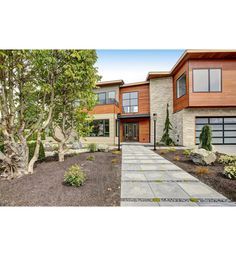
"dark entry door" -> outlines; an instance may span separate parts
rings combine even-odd
[[[139,128],[138,123],[124,123],[123,133],[124,141],[131,142],[139,141]]]

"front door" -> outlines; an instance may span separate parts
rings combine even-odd
[[[123,135],[124,141],[129,142],[135,141],[139,141],[139,136],[138,123],[124,123],[123,128]]]

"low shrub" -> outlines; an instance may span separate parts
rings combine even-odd
[[[3,152],[4,150],[4,145],[2,144],[0,144],[0,151]]]
[[[111,164],[115,164],[118,163],[118,159],[114,158],[114,160],[113,158],[111,162],[113,163]]]
[[[95,156],[90,155],[91,156],[89,156],[85,159],[89,161],[94,161],[95,160]]]
[[[236,179],[236,165],[230,165],[232,166],[228,166],[224,167],[224,171],[223,173],[227,178],[232,179],[230,180]]]
[[[192,151],[192,149],[186,149],[183,151],[183,155],[187,156],[188,157],[189,157]]]
[[[152,202],[156,202],[156,203],[160,202],[160,198],[154,198],[153,197]]]
[[[89,145],[88,143],[88,148],[90,152],[96,152],[97,150],[97,144],[95,143],[90,143]]]
[[[197,167],[196,169],[196,173],[201,175],[209,173],[209,168],[205,167]]]
[[[176,152],[176,149],[174,148],[170,148],[166,151],[171,152]]]
[[[83,185],[86,180],[86,174],[81,170],[79,165],[73,165],[65,172],[64,176],[64,180],[65,184],[72,186],[74,186],[78,187],[82,185]]]
[[[221,155],[218,161],[223,164],[227,165],[236,164],[236,156],[222,155]]]
[[[36,142],[28,142],[29,154],[29,161],[31,160],[34,154],[36,145]],[[44,147],[41,141],[40,145],[39,152],[38,160],[42,161],[45,160],[45,152]]]
[[[189,198],[190,202],[195,202],[195,203],[199,202],[199,199],[195,198],[190,198],[190,200]]]
[[[119,150],[115,151],[112,151],[112,154],[116,154],[117,155],[121,154],[121,151],[117,151]]]
[[[176,161],[180,161],[180,157],[181,156],[177,155],[175,156],[174,157],[175,162]]]
[[[160,153],[161,154],[165,154],[169,151],[165,150],[160,150],[159,154]]]

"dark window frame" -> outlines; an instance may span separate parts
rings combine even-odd
[[[214,143],[212,144],[219,145],[235,145],[236,143],[225,143],[225,139],[235,138],[236,136],[225,136],[225,132],[231,132],[229,131],[236,132],[236,123],[225,123],[225,119],[230,118],[236,118],[236,116],[196,116],[195,119],[195,144],[198,145],[200,144],[196,142],[196,139],[199,139],[200,135],[198,136],[196,136],[196,132],[201,132],[201,129],[197,129],[196,125],[205,125],[207,124],[211,126],[218,125],[222,125],[222,130],[214,130],[217,132],[222,132],[222,136],[212,136],[212,138],[222,138],[222,143]],[[210,123],[210,118],[222,118],[222,122],[220,123]],[[206,118],[208,123],[197,124],[196,121],[199,118]],[[226,130],[225,127],[225,125],[235,125],[235,129]]]
[[[107,121],[108,121],[108,125],[109,129],[108,134],[105,134],[105,130],[103,133],[103,136],[93,136],[89,134],[88,137],[92,137],[96,138],[103,137],[110,137],[110,120],[108,119],[95,119],[91,122],[98,121],[103,121],[104,130],[106,126],[105,123]]]
[[[182,75],[180,75],[176,81],[176,99],[179,99],[187,94],[187,76],[185,71]],[[186,79],[185,83],[186,81],[185,86],[185,94],[182,95],[178,97],[178,82],[184,75]]]
[[[114,90],[110,90],[112,91],[98,92],[97,91],[96,95],[103,94],[105,94],[105,103],[100,103],[98,100],[97,105],[101,105],[112,104],[117,102],[116,99],[116,91]],[[109,103],[109,97],[108,96],[110,92],[114,92],[115,93],[114,102],[110,101]]]
[[[124,114],[131,113],[138,113],[139,111],[139,92],[137,91],[133,91],[131,92],[126,92],[122,93],[122,113],[126,113]],[[125,100],[129,100],[129,105],[125,106],[123,104],[124,99],[123,98],[124,94],[128,94],[130,95],[132,93],[137,93],[137,98],[130,98],[129,96],[129,99],[125,99]],[[133,106],[137,106],[137,110],[136,112],[128,111],[130,112],[125,112],[123,108],[125,107],[129,107],[131,111],[131,107],[135,107]],[[131,100],[133,99],[137,99],[137,105],[131,105]]]
[[[192,89],[193,93],[222,93],[223,89],[222,90],[223,86],[222,72],[222,68],[220,67],[216,67],[212,68],[193,68],[192,71]],[[208,90],[206,91],[197,91],[195,90],[194,81],[194,70],[207,70],[208,72]],[[211,91],[210,88],[210,70],[220,70],[221,79],[220,80],[220,90],[218,91]]]

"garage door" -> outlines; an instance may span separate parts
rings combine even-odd
[[[196,120],[196,144],[199,144],[199,138],[201,131],[202,127],[207,124],[212,128],[212,143],[215,144],[236,144],[236,117],[197,117]]]

